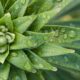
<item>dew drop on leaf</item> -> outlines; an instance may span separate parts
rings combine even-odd
[[[76,32],[72,30],[71,32],[70,30],[68,35],[70,38],[74,38],[76,36]]]
[[[14,52],[11,54],[13,57],[16,57],[18,54]]]
[[[25,4],[26,0],[21,0],[21,3],[24,4]]]
[[[63,38],[66,39],[68,38],[68,35],[66,34],[65,33]]]
[[[37,65],[41,68],[45,67],[41,64]]]

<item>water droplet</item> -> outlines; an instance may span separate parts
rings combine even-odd
[[[69,31],[68,35],[71,39],[72,38],[76,37],[76,32],[72,30],[73,31]]]
[[[55,71],[57,71],[57,69],[58,68],[54,67],[50,70]]]
[[[25,4],[26,0],[21,0],[21,3],[24,4]]]
[[[65,33],[66,30],[63,28],[61,30],[62,33]]]
[[[37,65],[41,68],[45,67],[41,64]]]
[[[37,72],[34,68],[32,71],[32,73],[36,73]]]
[[[59,35],[59,31],[57,29],[55,32],[55,35],[53,36],[58,37]]]
[[[16,57],[18,54],[14,52],[11,54],[13,57]]]
[[[63,36],[64,39],[67,39],[68,37],[67,33],[66,35],[65,33]]]

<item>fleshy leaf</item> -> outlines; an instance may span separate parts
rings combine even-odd
[[[1,3],[1,0],[0,2],[0,17],[1,17],[4,15],[4,11],[3,7]]]
[[[39,35],[29,36],[25,36],[19,33],[16,33],[16,37],[15,41],[10,47],[11,50],[21,49],[30,48],[35,48],[41,45],[45,42],[46,42],[49,37],[49,35],[53,34],[54,33],[40,35],[39,37]]]
[[[34,15],[30,15],[32,16],[28,16],[20,17],[18,18],[13,21],[14,23],[15,31],[20,32],[18,33],[22,33],[26,31],[27,29],[35,19],[37,17]]]
[[[46,11],[51,10],[55,4],[56,3],[59,1],[55,0],[46,0],[48,1],[44,0],[43,1],[41,0],[31,0],[27,10],[27,13],[30,14],[35,12],[36,13],[40,13]],[[47,6],[48,6],[48,7],[47,8]]]
[[[79,56],[76,52],[75,54],[69,54],[63,55],[52,57],[46,57],[45,59],[50,63],[54,65],[54,63],[57,67],[66,68],[67,68],[80,71],[80,62],[79,64],[80,60],[80,54]]]
[[[9,80],[27,80],[27,78],[25,72],[19,69],[15,68],[11,68],[11,73],[9,77]]]
[[[32,72],[33,68],[31,63],[29,59],[26,54],[22,51],[15,51],[11,52],[7,60],[12,64],[19,68],[27,71]]]
[[[28,5],[29,0],[16,0],[14,4],[10,7],[8,11],[11,13],[13,19],[14,18],[19,17],[24,15],[25,12]]]
[[[0,23],[1,25],[5,24],[9,30],[10,31],[12,32],[13,30],[13,22],[12,22],[10,13],[6,13],[0,20]]]
[[[61,46],[73,48],[78,48],[79,50],[80,46],[79,47],[80,39],[80,34],[79,36],[80,32],[80,28],[78,27],[73,26],[75,27],[72,26],[64,26],[56,25],[52,26],[54,25],[48,25],[50,26],[45,26],[43,30],[43,31],[47,30],[47,31],[51,30],[49,31],[54,31],[55,33],[55,35],[53,35],[51,42],[55,44],[57,44]]]
[[[4,65],[0,65],[0,80],[8,80],[9,73],[10,69],[10,64],[6,63],[2,64]]]
[[[58,68],[54,67],[47,62],[43,59],[37,55],[33,52],[29,50],[30,54],[29,52],[29,57],[33,64],[33,65],[36,69],[40,69],[47,70],[57,71],[57,69]]]
[[[35,31],[39,31],[52,17],[54,17],[62,10],[70,3],[71,3],[72,0],[69,0],[65,1],[67,0],[62,0],[60,3],[56,4],[54,8],[52,10],[46,11],[42,13],[38,14],[38,16],[34,23],[32,24],[31,29],[31,30]]]
[[[47,43],[45,44],[44,44],[37,48],[35,51],[38,55],[42,57],[55,56],[62,55],[70,53],[74,53],[76,51],[74,50],[73,50],[61,47],[62,46],[55,45],[52,43]]]
[[[1,54],[0,55],[0,63],[2,63],[3,64],[8,56],[9,54],[9,46],[8,49],[5,53]],[[7,46],[6,45],[6,47],[7,47]]]

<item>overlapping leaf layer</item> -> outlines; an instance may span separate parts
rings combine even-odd
[[[68,25],[63,21],[59,19],[58,18],[64,14],[77,5],[80,4],[80,0],[76,0],[76,2],[74,5],[74,0],[0,0],[0,80],[79,80],[80,78],[79,73],[80,75],[80,54],[79,56],[80,50],[80,27],[75,25]],[[69,21],[66,23],[70,24],[73,22],[77,22],[77,20],[71,20],[73,21]],[[61,24],[64,23],[63,25]]]

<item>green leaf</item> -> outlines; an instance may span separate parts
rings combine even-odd
[[[37,55],[33,52],[29,50],[29,57],[33,64],[33,65],[36,69],[40,69],[47,70],[57,71],[57,69],[58,68],[54,67],[47,62],[43,59]]]
[[[20,33],[24,33],[34,20],[35,20],[36,16],[37,15],[32,15],[30,16],[19,17],[19,18],[13,20],[14,24],[15,30],[16,31]]]
[[[25,12],[28,5],[29,0],[16,0],[14,4],[10,7],[8,11],[11,13],[13,19],[14,18],[19,17],[24,15]]]
[[[57,44],[61,46],[73,48],[78,48],[79,49],[80,48],[79,44],[80,40],[80,34],[79,36],[80,32],[80,28],[78,27],[73,26],[75,27],[72,26],[67,26],[53,25],[47,25],[47,27],[46,25],[42,31],[46,31],[44,30],[50,31],[48,30],[56,32],[55,33],[55,35],[53,35],[52,39],[53,40],[49,41],[55,44]]]
[[[10,64],[6,63],[2,64],[4,65],[0,65],[0,80],[8,80],[9,73],[10,69]]]
[[[27,80],[27,78],[25,72],[19,69],[15,68],[11,68],[10,77],[9,75],[9,80]]]
[[[44,34],[39,36],[38,35],[34,35],[34,36],[25,36],[19,33],[16,33],[16,39],[15,39],[15,42],[10,47],[11,50],[16,50],[16,49],[25,49],[25,48],[28,48],[31,49],[31,48],[35,48],[43,44],[44,42],[48,41],[47,39],[49,38],[49,35],[51,35],[52,33],[49,34]],[[48,36],[47,36],[48,35]]]
[[[75,51],[75,50],[64,48],[60,46],[52,44],[53,43],[47,43],[42,45],[36,49],[35,50],[35,51],[39,56],[44,57],[55,56],[62,55],[70,53],[74,53]]]
[[[9,47],[7,46],[5,47],[8,47],[7,51],[5,53],[1,54],[0,55],[0,63],[2,63],[3,64],[8,56],[9,54]]]
[[[33,68],[31,63],[27,55],[22,51],[15,51],[11,52],[7,60],[12,64],[21,69],[24,70],[31,72],[33,71]]]
[[[4,11],[1,1],[0,2],[0,17],[2,17],[4,15]]]
[[[45,59],[50,63],[53,65],[55,64],[57,68],[58,67],[67,68],[80,71],[80,62],[79,64],[80,60],[80,54],[79,56],[76,52],[75,54],[69,54],[57,56],[51,57],[46,57]]]
[[[56,16],[59,12],[65,8],[72,0],[66,0],[68,1],[64,0],[60,2],[61,3],[56,4],[54,8],[52,10],[46,11],[37,15],[39,16],[37,18],[32,25],[31,30],[35,31],[39,31],[51,18]],[[59,7],[59,5],[60,5],[60,6]]]
[[[1,25],[5,24],[9,30],[10,31],[12,32],[13,30],[13,22],[12,22],[10,13],[6,13],[0,20],[0,23]]]
[[[35,13],[40,13],[46,11],[51,10],[55,4],[56,2],[57,4],[57,0],[46,0],[48,1],[44,0],[42,1],[40,0],[31,0],[29,5],[27,11],[28,14]],[[47,6],[48,6],[48,7],[47,8]]]

